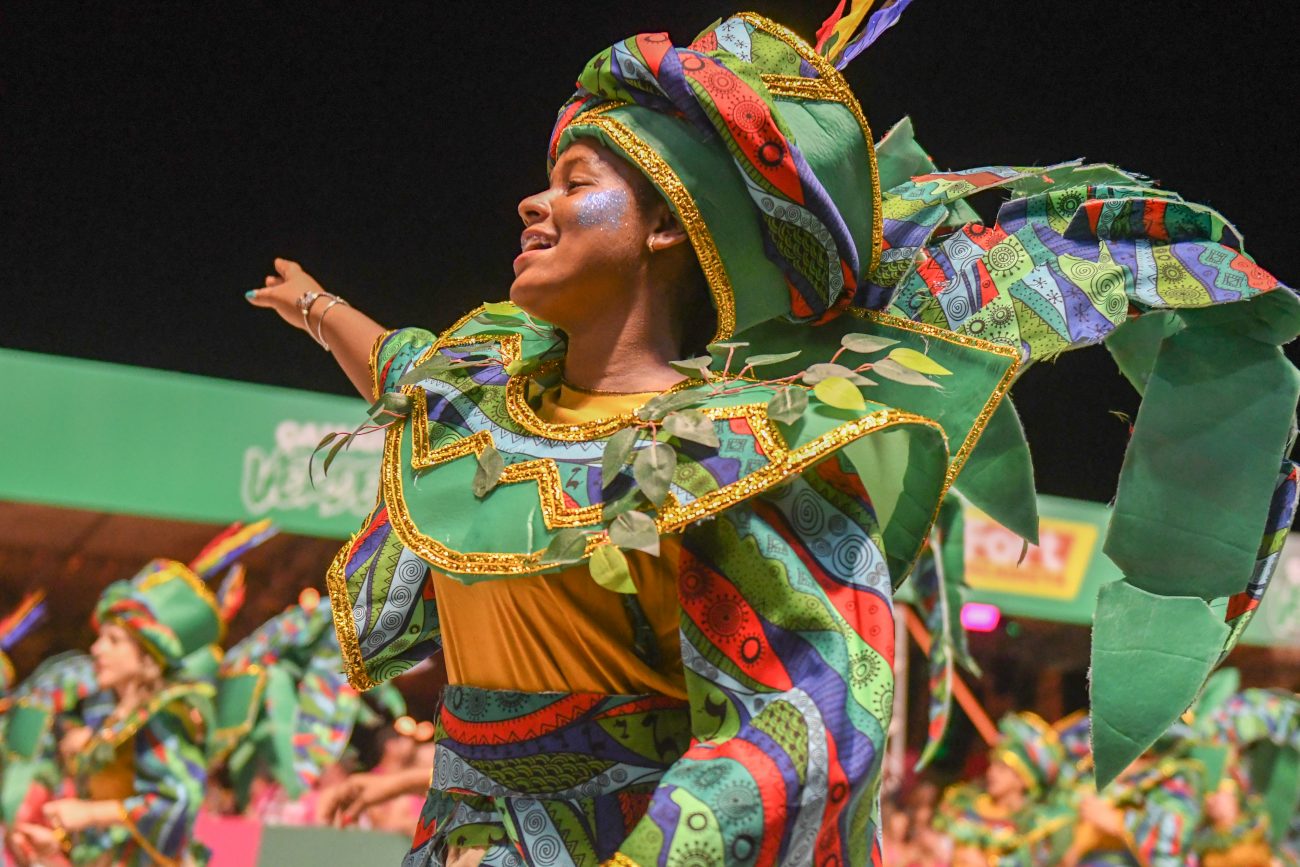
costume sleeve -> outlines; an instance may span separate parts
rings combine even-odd
[[[383,393],[395,390],[395,384],[419,356],[432,346],[436,340],[435,336],[427,330],[416,328],[405,328],[386,332],[379,337],[371,351],[370,368],[375,400]]]
[[[1141,806],[1125,810],[1124,817],[1126,836],[1133,854],[1143,867],[1181,867],[1189,862],[1194,835],[1201,819],[1202,797],[1199,772],[1189,768],[1174,772],[1149,790]]]
[[[145,863],[178,864],[185,856],[205,790],[207,770],[202,718],[192,704],[182,699],[160,709],[135,733],[133,740],[135,778],[133,794],[123,801],[122,822],[109,828],[87,833],[73,856],[77,864],[107,850],[114,852],[114,863]]]
[[[692,746],[664,775],[644,817],[627,838],[614,861],[647,865],[685,863],[866,863],[879,856],[875,817],[876,788],[893,698],[893,625],[889,576],[869,502],[856,477],[843,470],[838,457],[826,461],[768,495],[737,506],[685,533],[679,576],[681,640],[691,712]]]
[[[440,628],[427,563],[403,545],[391,526],[386,502],[381,495],[362,528],[338,554],[327,575],[335,627],[349,682],[358,689],[364,690],[402,673],[440,649]],[[398,380],[436,340],[429,331],[410,328],[386,333],[377,341],[371,356],[371,367],[377,395],[394,389]]]

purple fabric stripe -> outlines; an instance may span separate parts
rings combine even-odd
[[[804,192],[805,204],[831,234],[839,256],[848,266],[855,279],[861,276],[859,259],[856,245],[842,216],[822,184],[808,165],[800,149],[790,140],[788,146]],[[866,142],[867,148],[872,146],[872,142]]]
[[[835,65],[837,69],[843,69],[863,51],[877,40],[884,32],[895,24],[912,0],[895,0],[868,17],[865,29],[858,39],[847,46],[840,59]]]

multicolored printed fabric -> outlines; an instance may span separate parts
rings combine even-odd
[[[178,865],[188,857],[203,859],[205,850],[191,839],[204,794],[208,771],[204,732],[211,712],[212,689],[206,685],[175,685],[166,688],[145,705],[117,722],[105,725],[104,720],[86,719],[94,734],[71,768],[81,797],[91,797],[94,776],[111,765],[132,768],[131,792],[123,798],[123,821],[107,828],[87,830],[73,836],[72,863],[103,863],[133,867],[156,865]]]
[[[643,815],[663,772],[687,750],[691,738],[689,713],[684,703],[660,696],[607,696],[588,694],[530,694],[449,685],[443,696],[432,784],[406,865],[443,864],[449,847],[489,846],[485,863],[541,864],[562,863],[566,852],[574,864],[598,864],[611,857],[620,842]]]
[[[865,864],[876,851],[875,791],[892,704],[892,584],[871,502],[848,458],[839,455],[819,463],[767,492],[684,530],[678,565],[682,647],[693,746],[666,770],[627,839],[600,840],[597,848],[643,864],[706,856],[764,863],[815,856]],[[436,602],[430,595],[427,571],[397,539],[382,502],[368,527],[341,553],[334,575],[345,578],[361,654],[390,652],[374,631],[392,613],[398,616],[382,635],[401,636],[398,653],[436,644]],[[434,839],[438,820],[479,842],[504,838],[484,803],[460,798],[457,806],[436,798],[429,805],[423,842]],[[383,387],[401,377],[421,352],[411,352],[413,334],[399,331],[379,348],[376,368]],[[410,594],[377,594],[373,589],[396,586],[410,575]],[[512,752],[496,751],[502,774],[513,764]],[[495,831],[469,834],[467,826],[491,826]],[[592,863],[572,847],[566,850],[579,863]],[[420,850],[425,859],[441,842]],[[480,411],[493,411],[493,403],[482,401]]]
[[[226,762],[238,796],[246,797],[253,778],[260,772],[270,772],[292,797],[303,793],[316,783],[324,769],[340,759],[363,709],[360,696],[346,681],[329,603],[318,599],[314,605],[296,604],[265,623],[226,652],[219,680],[218,706],[224,719],[236,723],[229,729],[218,729],[214,753]],[[396,689],[389,685],[380,687],[378,698],[391,701]],[[249,676],[258,680],[252,690],[246,685]],[[404,706],[398,693],[397,708]]]

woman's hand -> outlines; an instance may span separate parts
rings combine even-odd
[[[80,831],[90,827],[97,827],[113,823],[120,813],[118,803],[110,801],[93,801],[71,798],[67,798],[47,802],[41,809],[46,820],[53,828],[73,832]]]
[[[296,328],[306,331],[318,342],[332,351],[335,358],[361,396],[369,402],[375,399],[369,368],[370,353],[376,342],[384,333],[384,328],[340,298],[330,297],[316,299],[308,311],[310,323],[298,303],[308,292],[323,293],[321,285],[293,261],[277,258],[273,261],[277,274],[265,277],[265,287],[245,293],[248,301],[255,306],[274,309],[285,321]]]
[[[322,791],[317,808],[319,820],[335,826],[343,826],[355,822],[363,811],[404,794],[418,794],[428,787],[429,769],[414,768],[389,774],[358,773],[351,775],[344,781]]]
[[[306,321],[298,302],[307,292],[324,293],[321,285],[297,263],[286,259],[276,258],[273,263],[277,275],[266,275],[263,288],[252,290],[245,295],[254,306],[272,308],[289,324],[301,330],[307,330]]]
[[[21,867],[40,864],[64,864],[68,863],[63,854],[62,843],[66,836],[61,837],[51,828],[36,824],[26,823],[17,823],[7,836],[5,842],[8,850]]]
[[[86,747],[92,736],[92,730],[86,726],[78,726],[68,730],[59,741],[59,752],[65,762],[80,753]]]

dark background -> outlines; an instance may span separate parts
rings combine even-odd
[[[652,3],[221,2],[10,2],[3,15],[0,195],[6,220],[0,236],[0,346],[342,393],[350,391],[344,377],[309,338],[243,301],[278,254],[297,259],[322,282],[385,324],[444,327],[477,301],[506,296],[519,230],[514,203],[544,183],[544,147],[553,119],[581,66],[594,52],[635,31],[668,29],[680,43],[735,7],[734,0]],[[877,135],[910,112],[920,139],[943,167],[1046,163],[1081,156],[1147,172],[1186,196],[1216,206],[1238,224],[1258,261],[1290,284],[1300,280],[1300,265],[1293,258],[1295,39],[1300,11],[1294,4],[1008,0],[992,3],[916,0],[900,23],[848,70]],[[1113,490],[1127,428],[1107,410],[1133,411],[1137,400],[1099,349],[1032,369],[1016,389],[1045,492],[1105,500]],[[754,0],[753,7],[810,37],[834,3]]]

